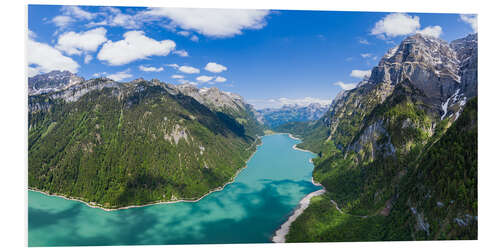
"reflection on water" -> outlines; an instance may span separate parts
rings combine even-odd
[[[121,245],[160,244],[238,243],[270,242],[273,233],[289,216],[302,197],[309,193],[319,189],[310,182],[313,166],[308,160],[315,156],[311,153],[293,150],[292,146],[298,142],[285,135],[281,134],[263,137],[263,144],[248,163],[248,167],[239,174],[234,183],[227,185],[224,190],[210,194],[198,202],[183,202],[171,204],[161,204],[115,211],[105,211],[101,209],[88,207],[82,203],[29,191],[28,246]]]

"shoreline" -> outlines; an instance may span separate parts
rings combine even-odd
[[[307,209],[310,204],[310,201],[313,197],[321,195],[327,191],[321,183],[315,182],[314,177],[311,178],[311,183],[316,186],[320,186],[321,189],[310,193],[300,200],[299,204],[294,210],[291,216],[289,216],[287,220],[276,230],[272,238],[272,243],[286,243],[286,236],[289,232],[292,223]],[[300,151],[314,153],[310,151],[302,149],[296,147],[297,144],[294,144],[292,148],[295,150]],[[288,133],[289,137],[296,140],[301,140]],[[313,164],[312,159],[309,159],[309,162]]]
[[[236,178],[243,170],[247,168],[247,163],[255,154],[257,151],[259,145],[260,147],[263,143],[261,140],[261,143],[257,145],[255,150],[249,157],[246,161],[244,166],[237,171],[230,180],[230,181],[225,183],[221,186],[210,190],[207,193],[196,199],[188,199],[184,198],[182,199],[170,201],[160,201],[139,205],[132,205],[123,207],[113,208],[107,208],[98,203],[92,202],[87,202],[78,197],[65,196],[61,194],[55,193],[51,194],[45,191],[34,188],[28,187],[28,191],[38,192],[44,194],[48,196],[52,196],[62,198],[69,200],[80,202],[92,208],[97,208],[101,209],[105,211],[111,211],[122,210],[132,208],[137,208],[155,205],[166,204],[171,204],[181,202],[197,202],[212,193],[221,191],[228,185],[234,182]],[[260,139],[264,136],[260,136],[258,138]]]
[[[322,189],[310,193],[300,200],[299,204],[296,208],[291,216],[287,220],[287,221],[282,224],[278,230],[276,230],[272,238],[272,243],[286,243],[286,236],[289,232],[291,226],[294,221],[309,207],[311,199],[314,197],[324,194],[326,190],[321,184],[314,181],[313,177],[311,181],[315,186],[321,186]]]

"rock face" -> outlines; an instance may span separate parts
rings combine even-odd
[[[459,74],[461,82],[462,90],[466,97],[470,98],[477,95],[477,73],[478,49],[477,45],[478,43],[477,34],[471,34],[464,38],[455,40],[450,43],[451,47],[456,51],[457,57],[460,63],[459,66]]]
[[[289,122],[300,122],[311,121],[316,120],[322,117],[328,109],[330,105],[323,105],[319,103],[312,103],[306,106],[296,105],[285,105],[280,108],[269,108],[258,110],[259,115],[262,117],[262,121],[269,127],[274,128]]]
[[[246,109],[246,104],[241,96],[230,92],[221,91],[215,87],[207,88],[202,88],[200,89],[190,84],[183,84],[179,85],[172,85],[183,94],[187,95],[192,97],[199,102],[214,109],[219,110],[228,109],[237,112]]]
[[[192,97],[200,103],[206,106],[215,112],[219,112],[227,114],[234,118],[239,123],[245,127],[247,134],[253,137],[260,135],[263,135],[264,125],[259,116],[259,113],[239,95],[231,92],[222,91],[215,87],[207,88],[198,88],[190,84],[182,84],[180,85],[166,84],[172,93],[181,93],[184,95]]]
[[[306,149],[315,150],[320,157],[315,160],[314,179],[323,184],[328,191],[332,190],[328,197],[334,199],[346,212],[360,215],[377,214],[390,204],[392,209],[384,214],[389,220],[385,237],[378,240],[439,239],[477,239],[477,220],[471,219],[465,224],[455,218],[476,218],[477,214],[477,33],[449,43],[435,38],[417,34],[404,39],[401,44],[389,50],[376,67],[372,69],[370,78],[359,83],[354,89],[339,93],[326,113],[320,120],[326,128],[327,136],[322,137],[321,133],[307,133],[313,130],[323,131],[312,126],[289,129],[293,131],[301,131]],[[325,232],[325,235],[334,235],[349,228],[332,228],[333,232]],[[339,242],[344,239],[331,239]],[[324,218],[315,218],[318,222]]]
[[[424,93],[429,98],[429,102],[435,109],[440,109],[440,104],[453,94],[460,84],[460,77],[459,68],[460,62],[457,58],[455,51],[447,42],[434,38],[418,34],[407,38],[398,46],[390,50],[373,70],[369,80],[372,84],[387,83],[395,85],[407,79],[416,87]]]
[[[30,95],[35,94],[39,94],[58,90],[73,86],[80,83],[84,81],[84,78],[78,76],[68,71],[59,71],[55,70],[45,74],[41,74],[33,77],[28,77],[28,87]]]

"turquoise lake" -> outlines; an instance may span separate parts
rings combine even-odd
[[[197,202],[183,202],[167,204],[160,204],[121,210],[107,211],[97,208],[92,208],[80,202],[30,191],[28,195],[28,246],[74,246],[97,245],[195,244],[208,243],[269,243],[274,233],[287,219],[304,196],[321,188],[311,184],[313,165],[309,160],[315,156],[313,153],[295,150],[291,147],[298,142],[284,133],[262,137],[263,143],[248,162],[248,167],[240,172],[233,183],[229,184],[221,191],[212,193]]]

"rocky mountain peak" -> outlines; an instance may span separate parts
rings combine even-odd
[[[84,78],[78,76],[68,71],[62,71],[56,70],[48,73],[41,74],[28,78],[28,87],[30,95],[34,94],[38,94],[50,92],[68,88],[78,84],[84,82]]]
[[[179,85],[173,85],[183,94],[189,96],[201,103],[217,110],[219,109],[228,108],[233,110],[238,111],[246,108],[246,104],[243,98],[239,95],[229,92],[222,91],[215,87],[205,88],[198,88],[194,85],[190,84],[181,84]]]

